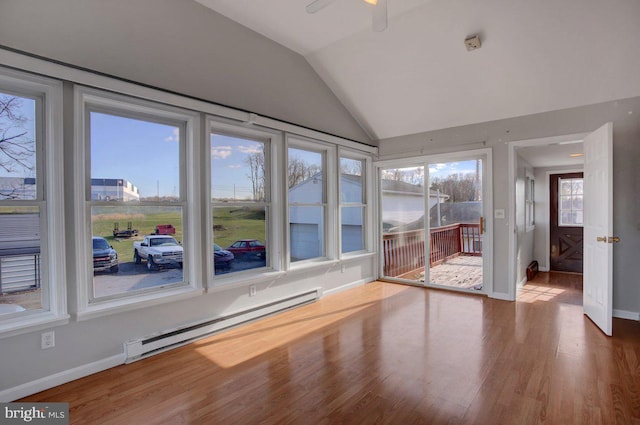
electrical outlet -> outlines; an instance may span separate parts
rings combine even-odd
[[[345,270],[346,268],[344,264],[342,264],[341,267],[341,273],[345,273]]]
[[[55,332],[53,331],[48,331],[50,332],[45,332],[41,334],[41,349],[46,349],[55,347]]]
[[[249,288],[249,296],[252,297],[256,295],[257,290],[255,285],[251,285]]]

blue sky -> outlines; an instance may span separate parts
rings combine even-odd
[[[247,163],[247,159],[250,155],[260,151],[264,147],[262,143],[247,139],[217,134],[212,134],[211,140],[212,196],[218,198],[233,198],[242,200],[250,198],[252,194],[252,185],[250,177],[250,169]],[[288,155],[292,158],[299,158],[310,164],[320,164],[322,158],[320,153],[291,148]]]
[[[429,174],[432,179],[436,177],[441,178],[445,177],[448,175],[461,173],[466,174],[470,173],[475,174],[476,168],[476,160],[469,160],[467,161],[462,161],[443,163],[429,164]]]
[[[141,197],[157,196],[158,192],[160,196],[179,196],[179,127],[93,112],[91,116],[91,178],[124,178],[138,187]]]
[[[223,135],[213,134],[210,139],[211,145],[212,195],[218,198],[229,198],[233,199],[235,193],[235,199],[247,199],[251,198],[253,189],[250,177],[250,169],[247,163],[247,158],[251,155],[261,151],[263,147],[263,143],[250,140]]]

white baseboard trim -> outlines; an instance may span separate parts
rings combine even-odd
[[[516,290],[518,290],[522,288],[526,283],[527,281],[527,277],[525,276],[517,283],[516,288]]]
[[[511,295],[507,293],[491,292],[493,293],[488,294],[489,298],[497,299],[501,300],[510,301],[514,301],[513,297],[509,296]]]
[[[323,297],[327,295],[329,295],[343,291],[347,289],[353,288],[375,280],[372,276],[367,278],[362,279],[328,290],[324,290],[322,294]]]
[[[640,321],[640,312],[635,312],[616,309],[614,309],[613,312],[613,317],[618,318],[631,320]]]
[[[116,355],[74,368],[51,375],[4,390],[0,391],[0,402],[10,402],[54,387],[93,374],[119,365],[124,364],[125,358],[124,352]]]

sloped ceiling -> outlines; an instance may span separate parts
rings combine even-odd
[[[197,1],[303,55],[374,140],[590,104],[640,95],[640,55],[637,43],[640,38],[640,3],[636,0],[481,0],[388,0],[390,18],[388,30],[378,33],[371,31],[371,7],[360,0],[338,0],[312,16],[305,12],[306,2],[301,0],[197,0]],[[467,52],[463,40],[473,34],[481,35],[482,49]]]

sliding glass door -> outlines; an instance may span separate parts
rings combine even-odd
[[[483,290],[487,276],[485,269],[486,262],[484,255],[487,223],[484,216],[490,194],[490,185],[483,184],[486,178],[488,151],[478,151],[471,153],[422,157],[420,162],[405,163],[401,160],[379,163],[380,214],[382,277],[390,280],[437,287],[445,287],[474,292]]]

